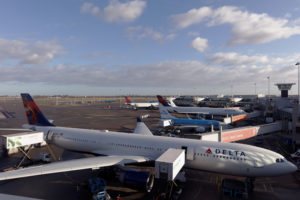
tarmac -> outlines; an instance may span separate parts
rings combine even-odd
[[[136,125],[136,117],[146,114],[150,114],[150,117],[143,120],[149,127],[152,132],[156,132],[158,128],[159,118],[159,114],[157,110],[135,110],[124,108],[122,103],[115,103],[77,104],[73,105],[69,104],[61,105],[37,103],[48,119],[52,119],[57,126],[61,126],[114,131],[132,132]],[[94,176],[99,172],[90,170],[84,170],[72,172],[32,177],[0,182],[0,193],[24,196],[41,199],[87,199],[87,191],[82,184],[89,178]],[[221,198],[221,183],[223,178],[232,178],[244,181],[244,177],[236,177],[213,173],[208,172],[185,169],[187,182],[181,185],[183,191],[179,199],[203,199],[212,200]],[[256,178],[254,192],[249,195],[248,199],[284,199],[295,200],[300,198],[300,171],[296,173],[284,176],[276,177]],[[108,192],[114,200],[119,194],[122,199],[154,199],[162,190],[166,184],[157,181],[154,186],[153,190],[150,194],[124,187],[115,180],[107,180],[108,184]],[[5,102],[3,106],[7,111],[15,113],[16,118],[7,120],[2,118],[0,121],[0,128],[21,128],[22,124],[27,123],[23,106],[20,99],[13,99]],[[278,152],[285,155],[285,153],[280,141],[281,137],[281,133],[276,133],[261,137],[263,141],[259,146]],[[62,160],[66,160],[89,156],[90,155],[71,152],[51,145],[57,157]],[[19,160],[20,154],[15,154],[7,158],[1,158],[0,169],[8,168],[16,164]],[[31,152],[32,157],[37,157],[39,152],[47,151],[46,147],[35,149]],[[254,138],[241,142],[244,143],[255,145],[257,139]],[[9,132],[0,130],[0,134],[8,134]],[[77,185],[82,186],[79,192],[77,189]]]

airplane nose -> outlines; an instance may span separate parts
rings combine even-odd
[[[291,174],[292,173],[298,170],[298,167],[294,164],[290,162],[288,162],[289,166],[288,165],[288,170]]]

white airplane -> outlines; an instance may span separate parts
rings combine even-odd
[[[158,102],[132,102],[132,100],[130,98],[126,96],[126,98],[125,96],[126,104],[130,106],[135,109],[144,108],[157,108],[158,106]]]
[[[144,134],[137,131],[133,133],[112,132],[74,128],[57,127],[50,123],[40,110],[29,94],[21,94],[26,111],[29,124],[23,125],[23,128],[44,132],[44,139],[48,142],[66,149],[82,152],[88,152],[100,156],[64,161],[59,161],[48,164],[19,169],[0,173],[0,180],[5,180],[47,174],[86,169],[96,169],[103,167],[156,160],[161,155],[170,148],[184,149],[186,153],[186,162],[184,167],[238,176],[242,176],[250,178],[259,177],[277,176],[291,173],[296,171],[297,167],[278,153],[265,149],[245,144],[231,143],[223,143],[190,139],[155,136],[148,133]],[[143,131],[144,127],[139,130]]]
[[[174,104],[171,99],[170,105],[166,100],[162,97],[163,96],[157,95],[158,101],[170,111],[179,113],[198,114],[207,114],[224,116],[245,115],[247,113],[240,109],[228,108],[221,108],[203,107],[179,107]]]

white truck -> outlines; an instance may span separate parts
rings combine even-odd
[[[169,149],[158,158],[155,161],[155,178],[166,179],[170,181],[174,180],[179,172],[181,170],[185,163],[185,150],[181,149],[171,149],[173,148]]]

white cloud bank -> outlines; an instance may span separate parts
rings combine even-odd
[[[62,55],[63,53],[62,51],[63,47],[54,40],[48,41],[42,41],[32,42],[17,40],[9,40],[2,38],[0,38],[0,61],[9,60],[16,60],[21,64],[44,64],[52,60],[56,56]]]
[[[86,2],[82,5],[80,12],[83,14],[90,14],[96,17],[98,17],[108,22],[126,23],[135,21],[136,19],[140,17],[144,10],[146,6],[146,1],[138,0],[134,0],[122,3],[117,0],[109,0],[109,4],[102,10],[97,6],[92,3]]]
[[[225,66],[239,66],[243,65],[260,64],[267,64],[269,61],[270,63],[268,56],[262,55],[249,56],[245,55],[241,55],[237,53],[233,52],[225,53],[220,52],[206,57],[206,61],[211,64],[219,64]]]
[[[291,36],[300,34],[300,26],[294,25],[290,25],[288,19],[282,18],[273,18],[265,13],[260,14],[248,12],[237,7],[231,6],[224,6],[219,8],[215,9],[208,7],[204,7],[197,9],[192,9],[185,13],[174,15],[171,18],[175,25],[179,29],[183,29],[195,24],[198,24],[202,22],[206,22],[208,26],[215,26],[225,24],[231,24],[232,26],[231,33],[232,31],[232,36],[228,44],[256,44],[269,42],[273,40],[292,37]]]
[[[53,85],[82,85],[108,87],[139,87],[170,88],[204,88],[209,91],[216,93],[216,89],[220,91],[228,86],[233,85],[237,88],[245,93],[252,93],[246,89],[253,86],[254,81],[258,85],[266,85],[266,77],[270,76],[272,80],[279,82],[287,80],[291,82],[297,82],[297,69],[294,65],[300,57],[300,53],[286,58],[276,58],[262,56],[262,59],[257,56],[246,56],[231,53],[227,55],[218,54],[214,56],[219,56],[219,60],[216,64],[210,63],[204,63],[197,61],[171,61],[137,66],[135,65],[124,65],[117,68],[113,68],[105,66],[99,64],[82,66],[77,66],[70,64],[66,65],[48,66],[42,65],[6,66],[0,66],[0,78],[1,82],[35,83],[43,83]],[[229,67],[225,67],[217,64],[221,62],[228,62]],[[287,60],[291,61],[289,65],[282,65],[283,61]],[[226,57],[231,54],[231,58],[226,61]],[[278,65],[268,64],[271,63],[278,63]]]

